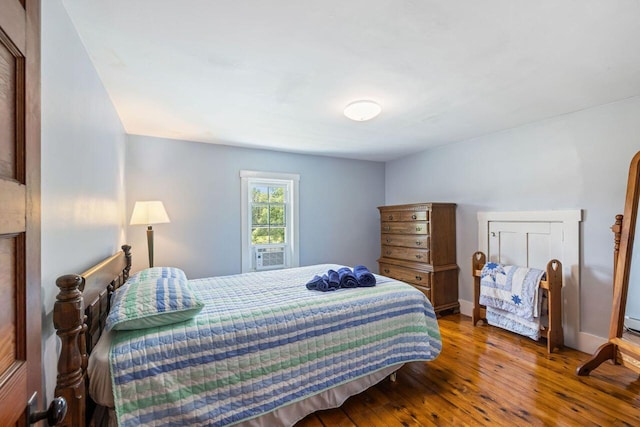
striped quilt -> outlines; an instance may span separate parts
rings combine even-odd
[[[206,305],[194,319],[185,322],[142,330],[118,331],[113,338],[110,360],[116,410],[119,426],[228,425],[249,419],[392,365],[413,361],[428,361],[437,357],[441,349],[440,333],[432,306],[422,293],[409,285],[377,275],[377,286],[369,288],[342,289],[326,293],[307,290],[305,283],[318,274],[341,267],[336,265],[318,265],[291,269],[194,280],[189,281],[192,290]]]

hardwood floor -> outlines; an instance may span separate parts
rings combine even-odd
[[[575,376],[575,368],[591,356],[568,348],[548,356],[545,345],[491,326],[472,327],[470,318],[462,315],[449,315],[439,319],[443,343],[443,352],[435,361],[409,363],[399,370],[396,383],[390,382],[388,378],[366,391],[349,399],[339,408],[315,413],[300,421],[296,427],[339,426],[393,426],[472,425],[520,426],[529,425],[562,426],[640,426],[640,381],[637,374],[621,366],[605,363],[586,377]]]

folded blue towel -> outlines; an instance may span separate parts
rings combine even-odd
[[[330,291],[337,290],[339,287],[339,282],[333,281],[330,278],[326,273],[322,277],[326,285],[323,289],[319,290],[326,291]]]
[[[360,265],[355,267],[353,271],[347,267],[343,267],[336,271],[330,269],[323,276],[315,275],[313,279],[308,282],[305,286],[310,290],[316,290],[324,292],[336,290],[340,288],[345,288],[368,287],[375,286],[376,280],[374,276],[365,266]]]
[[[317,275],[315,275],[313,279],[312,279],[308,282],[306,284],[307,289],[312,290],[322,290],[319,288],[325,288],[329,285],[325,282],[323,278]]]
[[[338,289],[340,283],[330,283],[326,274],[321,277],[316,274],[313,279],[309,281],[306,285],[307,289],[311,290],[315,290],[324,292],[331,291]]]
[[[346,267],[341,267],[337,272],[339,276],[340,282],[340,288],[353,288],[358,287],[358,282],[356,277],[350,268]]]
[[[329,286],[336,289],[340,287],[340,279],[339,274],[335,270],[329,269],[326,275]]]
[[[319,285],[317,290],[324,292],[331,291],[333,291],[337,289],[336,287],[331,285],[328,281],[326,274],[322,276],[323,281]]]
[[[376,281],[375,277],[369,270],[366,266],[362,265],[358,265],[353,268],[353,272],[356,277],[359,286],[364,287],[371,287],[376,285]]]

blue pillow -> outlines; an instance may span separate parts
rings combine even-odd
[[[182,279],[161,277],[128,283],[116,290],[112,297],[112,306],[106,321],[106,329],[123,330],[145,329],[151,327],[162,326],[183,321],[193,318],[205,306],[190,289],[186,280]]]

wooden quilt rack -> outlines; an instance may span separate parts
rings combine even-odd
[[[548,353],[552,353],[554,349],[558,349],[563,347],[564,341],[562,321],[562,265],[560,261],[553,259],[547,263],[546,270],[546,279],[540,281],[540,288],[547,291],[548,319],[548,328],[541,327],[542,334],[547,340],[547,347]],[[486,306],[480,305],[479,301],[480,291],[481,271],[486,263],[486,255],[482,252],[478,251],[472,255],[472,275],[474,279],[474,303],[472,315],[472,320],[474,327],[480,319],[486,323]]]

